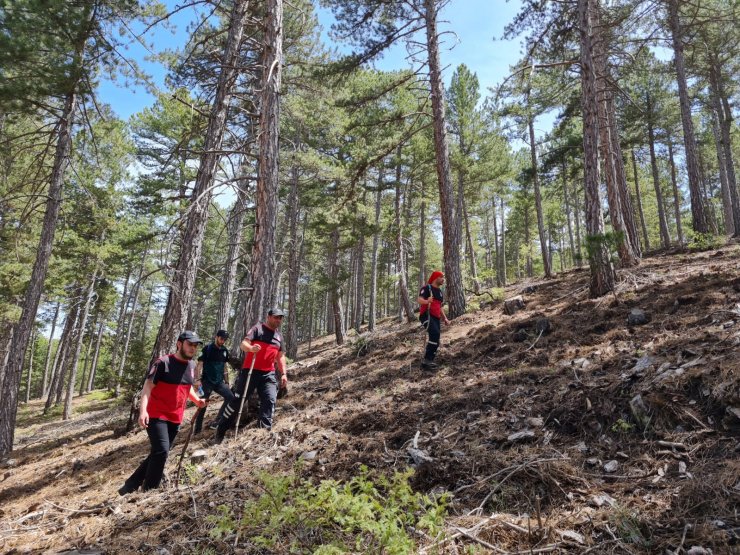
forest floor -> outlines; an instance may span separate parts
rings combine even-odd
[[[416,492],[451,494],[443,536],[431,537],[415,529],[416,551],[428,553],[740,553],[740,245],[729,245],[719,250],[647,257],[639,267],[619,271],[616,294],[594,300],[588,299],[588,269],[570,271],[550,280],[521,282],[506,288],[505,298],[522,295],[526,307],[508,316],[498,299],[444,327],[438,372],[422,372],[418,364],[425,339],[419,325],[384,321],[374,333],[351,337],[343,347],[335,347],[330,336],[314,342],[312,351],[291,367],[290,395],[279,402],[272,433],[248,427],[220,445],[212,445],[210,429],[192,440],[187,451],[206,450],[205,460],[187,466],[187,485],[176,490],[171,481],[161,491],[119,497],[115,492],[149,450],[145,433],[120,434],[129,411],[111,400],[80,398],[74,418],[61,424],[36,417],[41,405],[32,402],[20,416],[16,450],[0,466],[0,553],[283,553],[288,543],[268,549],[253,544],[247,534],[210,534],[224,505],[238,515],[245,503],[263,492],[256,475],[260,469],[276,474],[298,472],[303,478],[349,480],[367,466],[372,473],[388,475],[412,465],[411,483]],[[627,325],[631,309],[642,309],[651,319],[646,325]],[[167,465],[172,477],[187,429],[185,425]]]

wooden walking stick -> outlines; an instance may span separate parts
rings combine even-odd
[[[176,489],[179,489],[179,479],[183,460],[190,440],[193,434],[194,426],[197,419],[201,411],[205,410],[205,406],[197,409],[191,420],[189,429],[180,457],[177,468],[175,477],[175,481]]]
[[[256,353],[251,353],[253,354],[253,358],[251,362],[250,368],[242,394],[240,405],[236,422],[235,429],[234,439],[236,439],[238,434],[239,425],[248,388],[255,363],[256,359]]]

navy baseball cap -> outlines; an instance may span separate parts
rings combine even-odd
[[[194,331],[185,330],[178,337],[177,341],[188,341],[191,343],[198,343],[202,344],[203,342]]]
[[[217,337],[221,337],[227,339],[230,337],[228,332],[225,330],[221,329],[217,331],[216,334]]]

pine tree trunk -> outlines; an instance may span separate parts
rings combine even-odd
[[[645,220],[642,203],[642,196],[639,185],[639,181],[638,168],[634,149],[631,149],[631,158],[634,176],[636,202],[644,240],[645,251],[649,251],[651,248]]]
[[[175,346],[177,337],[185,328],[192,299],[197,271],[201,256],[203,241],[212,193],[212,187],[220,153],[225,127],[225,122],[234,81],[237,75],[239,54],[248,2],[244,0],[236,0],[231,9],[228,35],[220,66],[214,101],[209,115],[202,153],[199,164],[186,224],[183,234],[180,254],[173,273],[168,300],[152,353],[152,360],[172,350]],[[132,415],[136,412],[132,405]],[[134,419],[130,418],[131,425]]]
[[[598,104],[596,94],[596,76],[593,60],[592,31],[590,19],[594,0],[578,0],[578,7],[581,55],[581,98],[583,114],[584,180],[584,185],[586,200],[586,225],[589,261],[591,273],[590,291],[591,297],[599,297],[613,290],[615,281],[614,271],[612,266],[608,249],[604,239],[604,230],[599,189],[598,162]]]
[[[530,149],[530,156],[532,167],[532,179],[534,190],[538,232],[544,269],[544,275],[547,279],[552,277],[552,272],[545,233],[541,194],[539,181],[534,126],[534,118],[530,112],[528,119],[528,125]],[[527,93],[527,109],[531,111],[529,104],[529,93]]]
[[[343,314],[341,299],[342,293],[338,282],[339,274],[338,254],[339,240],[339,230],[335,229],[331,233],[330,237],[328,263],[329,267],[330,289],[330,305],[333,324],[333,329],[335,336],[337,345],[342,345],[344,341]]]
[[[280,111],[279,96],[280,92],[283,60],[282,48],[283,38],[283,0],[268,0],[265,4],[266,11],[262,63],[263,71],[261,89],[259,140],[258,178],[256,190],[256,229],[252,255],[252,272],[253,290],[249,298],[246,319],[251,322],[259,321],[274,302],[275,258],[275,245],[278,205],[279,177],[279,131]]]
[[[53,343],[53,339],[57,324],[60,311],[61,301],[58,301],[56,305],[49,338],[46,355],[45,357],[44,370],[42,385],[40,392],[40,397],[42,398],[47,395],[48,391],[49,366],[51,359],[51,354]]]
[[[78,365],[84,339],[85,331],[90,310],[93,303],[95,289],[95,285],[98,273],[98,267],[96,263],[90,283],[87,290],[84,307],[78,325],[79,331],[74,354],[71,365],[66,397],[64,405],[63,420],[67,420],[71,418],[72,410],[72,402],[75,390]],[[101,238],[101,244],[104,239]]]
[[[568,190],[567,177],[566,162],[564,157],[563,161],[562,176],[562,182],[564,203],[566,214],[567,231],[568,233],[572,264],[575,264],[575,248],[571,218],[571,210]]]
[[[84,359],[84,363],[82,368],[82,372],[79,389],[79,397],[84,394],[87,382],[88,370],[91,361],[90,358],[93,345],[95,338],[95,330],[97,326],[97,315],[91,323]]]
[[[421,183],[421,189],[420,194],[421,198],[420,205],[420,216],[419,239],[419,281],[418,288],[422,287],[426,281],[427,272],[426,263],[426,223],[427,215],[426,217],[427,204],[425,196],[425,182],[422,178]]]
[[[725,156],[720,128],[718,121],[719,117],[719,112],[713,97],[712,126],[717,156],[724,217],[724,228],[726,236],[732,236],[734,233],[734,219],[731,195],[728,183],[727,169],[725,161]],[[716,96],[712,93],[712,97]]]
[[[4,377],[0,394],[4,400],[0,405],[0,457],[12,451],[15,430],[20,382],[24,358],[30,338],[31,329],[35,320],[48,268],[61,203],[64,174],[69,161],[72,142],[71,132],[77,100],[74,84],[73,91],[66,95],[63,111],[57,126],[57,142],[49,189],[46,196],[47,200],[41,234],[31,277],[24,298],[22,312],[14,333],[14,345],[3,373]],[[75,56],[78,64],[87,37],[85,36]]]
[[[242,176],[237,182],[237,189],[235,202],[230,212],[227,226],[228,232],[228,247],[223,276],[220,287],[219,296],[219,305],[216,317],[216,330],[227,330],[228,328],[236,284],[238,265],[241,255],[240,251],[244,218],[247,209],[246,194],[247,185],[246,178]],[[246,172],[248,166],[244,166],[239,171]]]
[[[495,253],[496,279],[496,286],[501,288],[504,284],[501,267],[502,269],[501,258],[502,252],[499,246],[499,236],[497,220],[497,208],[495,196],[492,200],[492,225],[494,237]]]
[[[581,267],[583,263],[583,258],[581,236],[581,209],[579,199],[580,198],[577,190],[577,186],[574,182],[574,192],[573,196],[574,208],[575,237],[576,243],[576,266]]]
[[[710,75],[713,85],[710,89],[712,95],[719,124],[724,165],[733,218],[733,236],[740,237],[740,195],[738,191],[733,155],[731,134],[733,115],[725,90],[719,62],[715,59],[710,66]]]
[[[642,255],[638,233],[634,216],[634,209],[627,182],[623,153],[620,142],[618,122],[617,118],[613,91],[609,91],[606,109],[607,119],[614,162],[614,166],[616,179],[616,183],[619,193],[621,211],[624,224],[630,244],[630,248],[638,262]]]
[[[449,154],[446,132],[446,120],[437,29],[437,10],[435,0],[424,0],[426,27],[426,34],[433,120],[436,163],[440,201],[440,211],[442,223],[444,265],[447,282],[446,295],[448,302],[447,317],[454,318],[465,313],[465,301],[460,261],[460,237],[457,232],[454,217],[454,193],[450,175]]]
[[[31,335],[29,342],[29,362],[28,367],[25,400],[26,405],[30,402],[31,386],[32,377],[33,369],[33,364],[35,347],[35,343],[38,336],[36,329],[34,328]]]
[[[500,235],[501,241],[500,254],[501,252],[500,261],[500,271],[502,286],[505,287],[507,283],[507,278],[506,271],[507,267],[506,256],[506,248],[505,215],[504,200],[502,196],[500,199],[501,219]]]
[[[378,181],[375,204],[375,230],[373,236],[373,240],[371,260],[371,268],[369,301],[368,330],[372,332],[375,328],[378,308],[377,296],[378,268],[379,226],[381,208],[382,192],[384,184],[384,176],[381,168]]]
[[[414,312],[409,297],[408,287],[406,279],[405,254],[403,239],[403,231],[401,223],[401,180],[402,176],[401,157],[401,145],[399,145],[397,151],[397,155],[395,181],[395,197],[394,212],[396,259],[396,269],[398,276],[399,302],[400,306],[405,313],[407,321],[410,323],[414,321]]]
[[[124,321],[129,303],[131,293],[130,288],[131,284],[130,281],[133,269],[132,266],[128,266],[126,277],[124,282],[124,286],[118,316],[116,320],[116,324],[114,336],[117,338],[123,331]],[[110,364],[111,374],[113,374],[118,366],[117,364],[120,345],[120,341],[113,339],[111,346],[111,357]]]
[[[679,194],[676,173],[676,169],[673,152],[672,140],[669,137],[668,142],[668,146],[670,169],[674,203],[674,209],[677,232],[677,241],[679,245],[684,245],[684,239],[682,226]]]
[[[632,241],[632,234],[626,225],[623,210],[625,204],[621,196],[622,189],[618,182],[617,157],[621,157],[621,152],[617,138],[614,145],[616,133],[612,134],[610,115],[609,115],[611,95],[608,82],[609,76],[605,34],[600,18],[598,0],[594,0],[594,6],[591,12],[591,24],[594,31],[593,46],[596,77],[596,90],[598,111],[599,135],[599,146],[603,163],[602,174],[606,183],[607,197],[611,225],[617,236],[617,249],[622,267],[630,267],[636,265],[639,261],[637,252]]]
[[[134,285],[131,295],[132,299],[130,311],[130,316],[128,319],[128,325],[125,325],[125,315],[124,320],[125,329],[118,328],[116,335],[116,342],[120,342],[120,338],[124,335],[125,339],[122,345],[120,360],[118,364],[118,368],[113,368],[113,370],[117,370],[116,375],[116,383],[114,391],[114,396],[119,397],[121,393],[121,389],[132,329],[134,319],[136,312],[138,299],[142,282],[144,278],[147,257],[149,250],[147,246],[143,252],[140,263],[137,281]]]
[[[478,278],[478,274],[476,256],[474,245],[470,228],[469,216],[465,199],[463,197],[462,204],[462,214],[464,222],[464,226],[466,239],[467,249],[471,274],[471,278],[473,282],[473,289],[476,294],[480,294],[480,282]]]
[[[67,359],[70,346],[72,342],[72,338],[79,314],[79,303],[73,301],[74,304],[69,307],[64,327],[55,359],[53,369],[53,376],[43,413],[46,415],[51,408],[59,403],[63,389]]]
[[[300,212],[298,192],[299,186],[299,169],[294,159],[291,169],[290,190],[288,198],[287,211],[289,242],[289,262],[288,289],[289,295],[286,334],[286,352],[288,357],[293,360],[297,360],[298,342],[298,317],[297,313],[298,301],[298,285],[300,274],[300,255],[302,247],[299,243],[298,230],[298,223],[300,216]]]
[[[659,225],[661,241],[661,246],[666,250],[670,245],[670,239],[666,217],[662,189],[660,184],[656,153],[655,152],[655,137],[652,119],[653,114],[651,97],[648,94],[647,101],[648,107],[647,109],[648,119],[647,123],[648,127],[648,136],[651,166],[654,187],[656,198],[659,220]]]
[[[668,16],[668,22],[672,37],[674,53],[674,64],[676,72],[684,137],[685,155],[691,199],[692,221],[693,230],[699,233],[707,233],[709,229],[707,223],[706,209],[701,189],[696,142],[691,112],[691,105],[688,90],[684,59],[683,42],[683,31],[679,18],[679,0],[667,0]]]
[[[96,339],[96,343],[88,380],[86,388],[86,392],[90,392],[94,387],[95,379],[97,371],[100,350],[105,322],[105,318],[103,318],[99,326]]]
[[[364,320],[365,298],[364,286],[365,284],[365,233],[361,231],[357,249],[357,263],[356,278],[354,292],[355,293],[354,308],[355,308],[353,322],[354,327],[357,333],[361,333],[361,326]],[[366,222],[363,220],[363,227],[365,227]]]

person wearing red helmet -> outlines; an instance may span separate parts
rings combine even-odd
[[[424,370],[435,370],[439,366],[434,360],[440,343],[441,329],[441,322],[448,326],[450,322],[446,316],[443,308],[444,300],[441,288],[445,279],[444,274],[440,271],[434,271],[430,276],[427,284],[422,287],[417,300],[420,306],[420,322],[427,330],[428,338],[423,359],[421,365]]]

